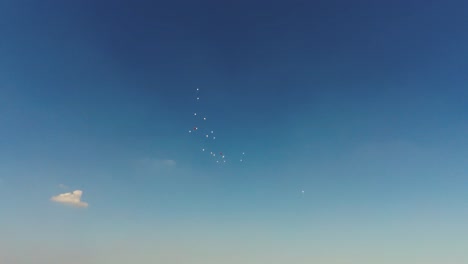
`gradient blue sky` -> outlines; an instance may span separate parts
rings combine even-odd
[[[0,1],[0,262],[17,264],[190,263],[209,264],[230,263],[413,264],[468,263],[468,137],[468,1],[165,1]],[[193,126],[194,90],[200,87],[203,106],[218,136],[217,145],[233,160],[224,166],[218,166],[200,151],[200,144],[186,132]],[[75,208],[50,201],[51,196],[82,189],[82,201],[89,203],[88,208]],[[234,162],[242,151],[247,152],[244,163]]]

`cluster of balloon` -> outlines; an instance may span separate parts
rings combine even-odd
[[[216,135],[214,131],[208,128],[208,124],[206,115],[198,110],[200,110],[200,89],[197,87],[195,97],[196,109],[193,113],[194,121],[194,126],[188,132],[195,137],[201,139],[201,145],[200,150],[210,156],[216,163],[225,164],[228,160],[227,156],[223,152],[218,149],[216,142]],[[244,160],[245,152],[243,152],[238,162],[243,162]]]

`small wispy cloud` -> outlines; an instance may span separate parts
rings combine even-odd
[[[68,188],[69,187],[63,184],[59,184],[58,187],[62,189],[67,190]]]
[[[176,162],[175,160],[167,159],[156,159],[147,158],[140,160],[139,164],[146,168],[151,169],[164,169],[173,168],[176,166]]]
[[[172,167],[176,166],[176,162],[173,160],[162,160],[160,161],[163,165],[167,166]]]
[[[76,191],[61,194],[51,197],[51,201],[71,206],[76,207],[80,207],[84,208],[88,207],[88,203],[81,201],[81,197],[83,193],[81,190],[74,190]]]

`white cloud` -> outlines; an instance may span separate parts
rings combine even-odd
[[[76,207],[84,207],[84,208],[88,207],[88,203],[84,202],[81,201],[81,197],[83,192],[80,190],[75,190],[75,191],[67,193],[60,194],[51,198],[51,201],[68,205]]]

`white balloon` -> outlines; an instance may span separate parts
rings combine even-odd
[[[206,117],[204,117],[204,120],[206,120]]]
[[[194,113],[194,116],[198,115],[196,114],[198,113]]]
[[[212,135],[214,132],[215,131],[211,131]]]

